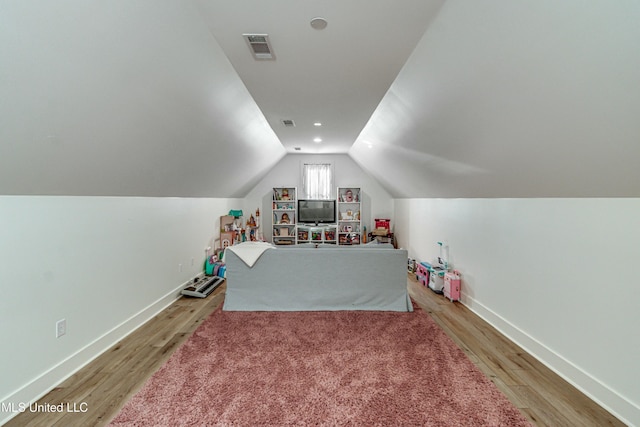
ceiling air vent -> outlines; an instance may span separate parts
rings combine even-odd
[[[254,58],[260,60],[271,60],[275,59],[270,43],[269,38],[267,34],[243,34],[243,36],[247,42]]]
[[[289,119],[283,119],[282,122],[285,127],[295,127],[295,124],[293,120]]]

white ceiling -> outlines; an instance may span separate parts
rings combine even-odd
[[[401,0],[306,1],[138,0],[44,2],[36,0],[6,0],[0,3],[0,194],[43,194],[208,197],[244,197],[281,158],[298,146],[303,153],[347,153],[396,197],[559,197],[640,196],[640,2],[529,1]],[[276,61],[254,61],[242,33],[269,33]],[[326,17],[329,26],[321,31],[309,27],[314,16]],[[294,119],[296,128],[283,128],[281,119]]]
[[[317,0],[313,1],[261,0],[230,1],[226,0],[197,0],[202,15],[214,36],[278,137],[288,152],[295,152],[294,147],[300,147],[302,153],[346,153],[350,148],[436,14],[444,0],[403,0],[399,2],[384,0]],[[243,37],[244,33],[255,34],[268,34],[276,60],[254,60]],[[315,17],[323,17],[327,22],[327,27],[321,31],[311,28],[310,21]],[[285,128],[282,119],[293,119],[296,128]],[[314,122],[322,122],[322,128],[314,127]],[[315,143],[313,139],[319,136],[323,142]]]

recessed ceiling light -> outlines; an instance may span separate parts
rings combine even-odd
[[[318,127],[322,126],[322,123],[320,122],[316,122],[315,121],[314,126]]]
[[[312,140],[316,143],[318,143],[322,142],[322,139],[318,137],[317,137]]]
[[[327,27],[327,22],[324,18],[318,17],[316,17],[312,19],[310,23],[311,27],[317,30],[321,30]]]

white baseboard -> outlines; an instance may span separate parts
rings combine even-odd
[[[151,319],[174,302],[181,296],[180,292],[188,283],[187,281],[174,290],[168,293],[117,326],[56,365],[44,373],[3,399],[0,403],[0,426],[7,422],[20,413],[20,405],[27,405],[38,400],[89,363]]]
[[[561,377],[626,424],[630,426],[640,426],[640,407],[639,407],[560,355],[556,353],[502,317],[474,299],[465,295],[462,301],[464,305],[538,360]]]

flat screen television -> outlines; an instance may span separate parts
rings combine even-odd
[[[297,208],[298,222],[306,224],[319,224],[336,223],[336,200],[322,200],[300,199],[299,198]]]

